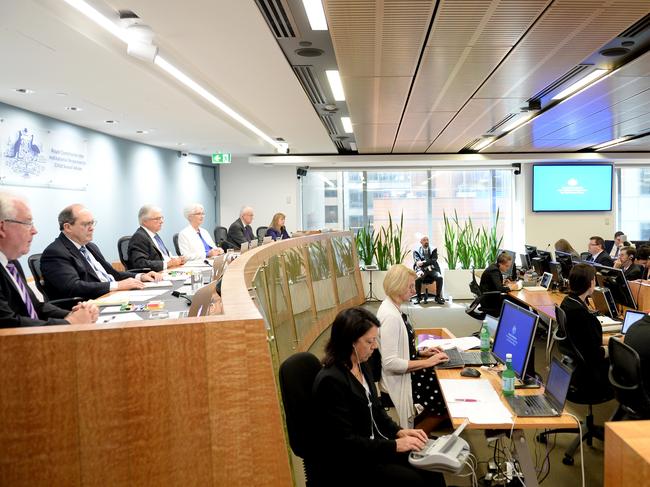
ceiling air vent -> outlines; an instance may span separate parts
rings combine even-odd
[[[294,72],[303,86],[312,104],[325,104],[326,102],[325,96],[318,80],[313,73],[312,66],[304,65],[297,65],[293,67]]]
[[[618,37],[634,37],[650,27],[650,13],[621,33],[620,33]]]
[[[573,78],[579,75],[584,71],[591,68],[591,65],[578,65],[573,68],[561,77],[556,80],[552,83],[540,91],[528,100],[528,102],[539,100]]]
[[[334,136],[338,135],[336,127],[332,119],[332,116],[326,115],[322,115],[320,118],[327,129],[329,134]]]
[[[342,150],[346,150],[345,146],[342,141],[336,140],[335,139],[334,143],[337,148],[337,149]]]
[[[487,133],[492,133],[496,132],[499,128],[505,124],[513,118],[517,116],[517,114],[514,114],[510,113],[488,130]]]
[[[460,150],[463,151],[471,151],[473,146],[477,144],[481,139],[482,138],[476,138],[470,142]]]
[[[287,8],[284,0],[257,0],[257,3],[263,15],[277,38],[295,38],[297,29],[296,28],[292,16]]]

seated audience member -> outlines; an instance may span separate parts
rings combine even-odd
[[[79,204],[73,204],[59,212],[58,221],[61,233],[43,252],[41,259],[41,270],[43,274],[47,294],[51,299],[68,298],[77,296],[89,299],[93,299],[114,290],[143,289],[143,282],[160,280],[162,276],[154,272],[138,274],[117,271],[107,262],[99,249],[92,241],[96,222],[91,211]]]
[[[494,291],[498,291],[504,293],[517,289],[517,283],[503,278],[503,274],[511,267],[512,261],[512,257],[508,253],[504,252],[497,257],[497,261],[486,268],[481,276],[480,283],[480,288],[483,293]],[[496,317],[500,316],[501,307],[503,300],[503,296],[497,295],[493,295],[485,298],[481,303],[481,310],[491,315]]]
[[[24,327],[67,324],[82,324],[96,322],[99,312],[97,306],[87,302],[76,304],[70,312],[51,304],[40,302],[34,295],[26,281],[25,276],[18,259],[29,252],[32,239],[37,232],[33,222],[31,211],[25,200],[9,193],[0,191],[0,328]]]
[[[227,234],[227,242],[234,246],[236,249],[240,249],[242,244],[246,242],[250,243],[251,241],[256,240],[256,236],[255,236],[251,226],[254,215],[253,208],[246,206],[241,209],[239,218],[232,223],[229,228]]]
[[[383,283],[384,290],[387,296],[378,309],[377,316],[381,324],[380,335],[380,347],[382,363],[381,386],[389,394],[398,414],[399,424],[403,427],[412,427],[416,412],[415,404],[419,404],[431,416],[441,419],[446,418],[448,414],[436,375],[434,366],[449,359],[440,349],[417,349],[415,332],[406,315],[401,312],[400,306],[409,300],[413,293],[416,277],[416,273],[403,264],[395,264],[388,270]]]
[[[610,256],[611,256],[613,260],[617,259],[619,255],[620,251],[625,245],[629,245],[629,243],[626,243],[627,238],[623,231],[617,231],[614,235],[614,243],[610,252]]]
[[[429,240],[428,236],[423,236],[420,240],[421,245],[417,250],[413,251],[413,255],[414,263],[413,267],[417,275],[415,282],[415,288],[417,296],[415,302],[419,304],[422,298],[421,293],[422,285],[427,284],[436,283],[436,291],[435,302],[442,305],[446,301],[442,298],[443,280],[438,262],[437,263],[438,255],[437,248],[431,248],[429,245]],[[424,303],[428,303],[426,294],[424,298]]]
[[[569,276],[570,293],[562,300],[561,307],[566,315],[566,333],[582,356],[588,368],[577,368],[573,376],[572,383],[578,384],[582,387],[609,388],[608,373],[609,361],[607,357],[607,347],[603,345],[602,327],[595,314],[589,307],[587,303],[587,298],[592,295],[596,285],[596,270],[590,265],[582,263],[574,265]]]
[[[632,247],[627,246],[621,248],[618,258],[614,263],[614,267],[622,269],[627,280],[629,281],[641,279],[643,274],[644,269],[635,263],[636,253],[636,249]]]
[[[605,244],[602,237],[596,236],[591,236],[588,246],[588,251],[590,255],[586,260],[586,262],[593,262],[605,266],[609,267],[613,267],[613,260],[607,253],[604,249]]]
[[[362,308],[350,308],[339,312],[332,325],[330,339],[326,346],[323,367],[316,377],[313,387],[314,423],[316,430],[313,438],[319,448],[315,468],[318,485],[336,486],[371,485],[417,486],[428,487],[444,485],[444,479],[441,474],[429,472],[412,467],[408,461],[408,452],[418,451],[426,444],[427,436],[423,430],[402,429],[391,420],[378,401],[371,371],[366,362],[377,347],[377,339],[380,323],[372,313]]]
[[[578,261],[580,258],[579,254],[571,245],[566,239],[560,239],[554,243],[554,250],[564,252],[571,254],[572,260]]]
[[[217,247],[208,231],[201,227],[205,218],[205,211],[203,205],[197,203],[187,206],[184,210],[184,215],[190,224],[178,233],[178,242],[181,255],[189,260],[197,260],[219,255],[225,252],[219,247]]]
[[[276,213],[273,217],[271,222],[266,232],[265,236],[271,236],[274,241],[279,240],[291,238],[286,230],[285,223],[286,216],[282,213]]]
[[[161,230],[164,220],[161,209],[158,207],[150,205],[145,205],[139,210],[138,217],[140,226],[132,236],[129,242],[128,249],[128,260],[130,268],[149,268],[155,271],[159,271],[173,267],[182,265],[188,260],[184,257],[172,257],[158,233]]]
[[[639,354],[641,365],[641,373],[643,381],[643,385],[647,393],[650,394],[650,315],[647,315],[632,325],[630,327],[625,335],[624,342]]]
[[[648,270],[650,267],[650,246],[644,245],[637,249],[635,263],[643,268],[641,279],[648,279]]]

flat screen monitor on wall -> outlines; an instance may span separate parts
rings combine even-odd
[[[612,207],[613,164],[533,164],[533,189],[532,208],[534,212],[611,211]]]

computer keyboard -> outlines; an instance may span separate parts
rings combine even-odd
[[[444,350],[444,352],[448,356],[449,360],[445,362],[438,364],[435,368],[461,368],[465,366],[465,362],[461,353],[457,348],[454,347]]]
[[[493,365],[497,363],[493,356],[491,352],[465,351],[461,352],[461,356],[465,365]]]

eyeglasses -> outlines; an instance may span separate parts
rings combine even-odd
[[[204,216],[205,214],[205,212],[196,212],[198,213],[193,213],[190,215],[195,216]]]
[[[4,221],[18,224],[23,225],[30,228],[34,228],[35,226],[33,221],[22,221],[11,219],[5,219]]]
[[[159,217],[148,218],[148,220],[155,221],[163,221],[165,217],[161,216]]]
[[[98,223],[98,221],[96,220],[91,220],[93,221],[85,222],[81,222],[80,225],[81,226],[84,228],[95,227]]]

